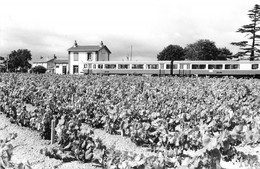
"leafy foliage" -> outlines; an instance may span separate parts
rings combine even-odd
[[[161,51],[157,56],[157,59],[160,60],[183,60],[184,58],[184,50],[181,46],[177,45],[169,45]]]
[[[241,56],[248,54],[246,53],[250,53],[250,60],[254,60],[255,58],[260,56],[260,49],[258,48],[260,44],[259,43],[258,38],[259,40],[260,36],[256,33],[260,31],[260,6],[257,4],[256,4],[253,9],[249,10],[249,11],[248,15],[251,20],[251,23],[247,25],[243,25],[242,27],[237,30],[237,32],[244,33],[245,33],[249,40],[252,40],[251,44],[249,44],[249,41],[232,42],[231,44],[237,46],[239,46],[242,51],[237,54]]]
[[[228,49],[224,47],[225,48],[218,48],[219,53],[217,59],[218,60],[227,60],[228,57],[229,59],[232,55],[232,52]]]
[[[205,39],[202,39],[192,44],[188,44],[185,48],[185,58],[189,60],[216,60],[218,59],[219,51],[215,44],[215,42]]]
[[[31,64],[28,62],[32,59],[31,56],[31,51],[30,51],[27,49],[18,49],[17,51],[15,50],[10,53],[8,57],[8,63],[6,60],[5,63],[8,64],[8,68],[10,72],[14,72],[18,70],[16,69],[19,69],[26,72],[30,67],[31,69]]]
[[[30,74],[19,75],[15,74],[3,74],[0,78],[5,84],[0,87],[0,109],[10,118],[11,122],[24,126],[30,127],[41,132],[42,138],[50,139],[50,127],[52,119],[56,121],[56,139],[59,144],[59,148],[43,149],[42,153],[50,157],[57,158],[64,161],[79,160],[86,162],[94,162],[103,167],[112,168],[141,168],[153,166],[160,168],[176,168],[181,166],[191,168],[217,168],[220,164],[220,160],[231,161],[237,160],[243,162],[247,161],[250,166],[259,165],[257,158],[237,151],[236,147],[246,145],[258,145],[260,140],[259,128],[260,124],[259,108],[260,104],[259,94],[260,88],[259,80],[255,79],[213,78],[187,78],[169,77],[155,78],[151,77],[93,76],[50,75],[46,74],[42,75]],[[101,140],[96,138],[92,128],[101,128],[112,134],[120,134],[131,139],[136,145],[149,147],[153,154],[149,156],[127,152],[123,152],[104,146]],[[29,113],[24,106],[30,103],[37,108]]]
[[[40,73],[44,73],[48,70],[46,68],[40,65],[33,67],[31,70],[32,73],[37,73],[42,74]]]

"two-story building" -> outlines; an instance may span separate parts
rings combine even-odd
[[[100,45],[94,45],[82,46],[78,45],[76,41],[75,41],[74,45],[70,48],[68,50],[68,60],[69,66],[68,64],[69,74],[83,74],[83,69],[86,64],[86,63],[94,61],[109,61],[111,52],[107,47],[108,46],[104,45],[102,41],[101,41]]]

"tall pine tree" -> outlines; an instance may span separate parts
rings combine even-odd
[[[251,45],[249,41],[233,42],[230,44],[234,45],[239,46],[242,51],[237,54],[240,55],[244,55],[248,53],[250,53],[250,60],[254,60],[256,57],[260,57],[260,48],[259,50],[260,42],[260,35],[256,33],[260,31],[260,7],[257,3],[251,11],[250,9],[248,15],[251,21],[251,23],[247,25],[243,25],[242,27],[237,30],[237,32],[244,33],[248,36],[248,40],[249,38],[251,42]]]

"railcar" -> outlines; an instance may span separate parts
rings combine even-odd
[[[253,76],[260,77],[260,61],[248,61],[243,61],[106,61],[88,62],[84,64],[84,68],[82,73],[87,74],[99,74],[110,75],[115,74],[124,75],[128,74],[145,75],[175,75],[186,76],[195,75],[202,76],[200,75],[207,76]]]

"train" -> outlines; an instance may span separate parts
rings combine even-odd
[[[84,64],[83,72],[81,73],[88,74],[115,75],[142,75],[163,76],[167,75],[186,76],[242,76],[247,76],[260,77],[260,61],[252,61],[246,60],[234,61],[230,60],[216,61],[189,61],[186,60],[182,61],[104,61],[88,62]]]

